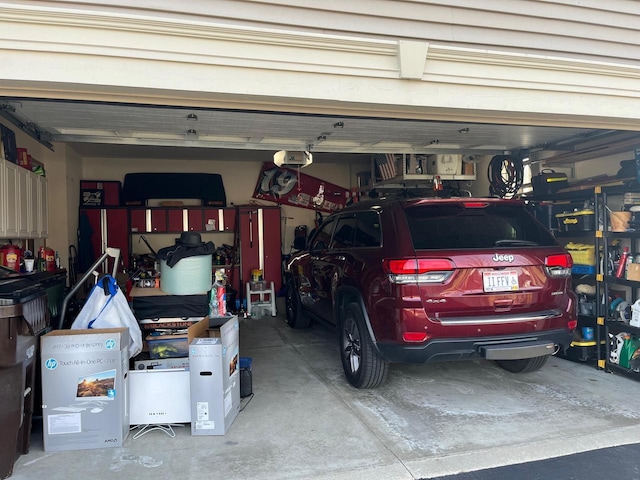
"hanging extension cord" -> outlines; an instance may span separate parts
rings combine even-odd
[[[523,181],[523,167],[521,159],[517,158],[513,158],[503,155],[496,155],[491,160],[488,167],[488,178],[490,185],[490,195],[505,198],[512,198],[518,192],[522,185]]]

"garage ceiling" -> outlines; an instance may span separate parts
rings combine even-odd
[[[608,135],[611,131],[576,128],[424,121],[383,118],[293,114],[278,112],[224,110],[67,101],[0,98],[0,115],[21,125],[24,131],[45,141],[70,143],[81,155],[89,157],[182,158],[196,159],[208,154],[207,149],[257,150],[274,152],[278,150],[310,150],[316,152],[361,154],[376,153],[457,153],[479,155],[492,155],[524,149],[533,151],[545,149],[569,151],[578,143]],[[189,148],[188,155],[182,148]]]

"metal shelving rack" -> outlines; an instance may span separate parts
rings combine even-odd
[[[376,181],[376,166],[375,161],[372,157],[371,164],[371,170],[372,188],[404,188],[421,184],[427,185],[431,185],[436,177],[443,181],[469,181],[476,180],[476,164],[466,164],[462,162],[460,173],[442,173],[430,172],[428,166],[428,159],[431,155],[421,154],[398,154],[394,156],[396,176],[388,179]],[[472,173],[464,173],[465,165],[469,165],[474,168]],[[415,173],[420,171],[424,173]]]
[[[615,232],[609,231],[608,215],[606,215],[608,200],[608,196],[621,195],[634,189],[621,187],[601,188],[596,189],[596,213],[602,220],[602,229],[597,237],[602,253],[602,260],[599,264],[599,269],[597,277],[598,309],[598,324],[603,327],[605,348],[604,355],[599,354],[598,368],[625,374],[640,380],[640,373],[610,362],[610,350],[609,333],[615,334],[623,332],[627,332],[633,335],[640,336],[640,328],[632,326],[627,323],[610,319],[608,313],[609,307],[607,301],[611,287],[615,285],[627,288],[630,296],[628,300],[630,304],[640,297],[640,281],[631,280],[616,277],[608,272],[609,240],[614,239],[628,240],[630,249],[638,251],[640,244],[640,232]]]

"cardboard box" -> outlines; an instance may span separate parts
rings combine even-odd
[[[129,419],[127,377],[129,370],[129,330],[125,328],[76,330],[55,330],[41,337],[43,437],[45,451],[61,451],[122,446],[129,432]]]
[[[187,357],[189,354],[189,345],[195,338],[199,337],[206,336],[206,332],[209,326],[209,320],[207,316],[205,318],[187,328],[186,334],[170,335],[150,335],[145,338],[148,345],[149,354],[152,359]]]
[[[636,281],[640,281],[640,264],[633,263],[627,265],[627,269],[626,278],[628,280]]]
[[[239,325],[237,316],[233,316],[218,328],[207,332],[209,337],[197,338],[191,342],[189,348],[191,407],[191,434],[196,436],[205,435],[224,435],[229,429],[240,409],[239,343]]]

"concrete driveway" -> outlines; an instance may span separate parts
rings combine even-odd
[[[528,374],[511,374],[484,360],[426,365],[392,365],[388,383],[375,390],[356,390],[347,384],[342,373],[335,333],[317,324],[303,331],[291,330],[280,316],[240,320],[240,355],[253,358],[253,398],[243,400],[244,407],[226,436],[192,437],[188,428],[177,428],[174,439],[157,430],[134,440],[130,435],[122,448],[44,453],[39,432],[33,433],[31,452],[18,458],[12,479],[59,479],[111,478],[112,474],[136,479],[179,478],[183,480],[210,478],[231,479],[410,479],[429,478],[552,457],[640,441],[640,381],[598,371],[592,366],[553,357],[541,371]]]

